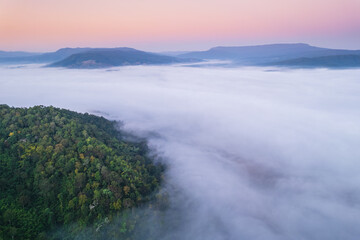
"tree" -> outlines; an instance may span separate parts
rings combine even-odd
[[[12,108],[5,105],[0,105],[0,233],[7,239],[47,239],[47,233],[52,227],[72,223],[79,224],[78,228],[69,234],[74,234],[86,226],[107,220],[111,220],[113,216],[126,209],[137,206],[151,199],[152,193],[158,188],[164,167],[153,163],[146,155],[146,145],[142,143],[133,143],[122,140],[121,133],[115,128],[115,123],[100,117],[87,114],[81,114],[67,110],[52,107],[36,106],[32,108]]]

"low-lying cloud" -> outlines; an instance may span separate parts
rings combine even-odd
[[[176,226],[161,229],[159,236],[164,239],[278,239],[282,240],[297,239],[357,239],[360,234],[360,107],[360,70],[298,70],[266,71],[260,68],[192,68],[177,66],[148,66],[124,67],[111,70],[81,70],[47,69],[31,66],[15,69],[2,66],[0,70],[0,103],[15,106],[51,105],[83,112],[101,111],[109,114],[109,118],[123,121],[126,130],[148,138],[151,148],[163,158],[169,166],[164,188],[168,188],[172,206],[164,217],[170,225],[173,221]]]

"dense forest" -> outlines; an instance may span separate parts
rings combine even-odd
[[[62,226],[72,226],[70,233],[75,234],[85,228],[100,232],[103,225],[111,221],[122,213],[128,214],[133,207],[143,206],[152,199],[153,194],[159,187],[164,169],[163,165],[154,163],[147,155],[146,143],[135,143],[124,140],[121,133],[117,131],[115,122],[94,115],[77,113],[72,111],[51,107],[37,106],[30,108],[15,108],[0,104],[0,239],[53,239],[50,233]],[[119,234],[127,232],[125,221]],[[71,235],[67,235],[65,239],[71,239]]]

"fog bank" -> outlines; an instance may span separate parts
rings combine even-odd
[[[159,234],[163,239],[284,239],[357,239],[360,234],[360,87],[360,70],[278,70],[257,68],[192,68],[177,66],[143,66],[115,68],[110,70],[76,70],[40,68],[34,64],[21,68],[0,67],[0,103],[16,106],[51,105],[83,112],[103,112],[107,118],[123,121],[125,130],[148,138],[150,146],[169,166],[164,187],[169,191],[172,207],[164,217],[169,224],[176,223]],[[153,224],[160,219],[150,219]]]

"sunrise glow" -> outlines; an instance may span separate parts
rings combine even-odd
[[[195,1],[185,0],[138,0],[128,1],[106,0],[51,1],[47,0],[0,0],[0,50],[26,50],[37,51],[54,50],[61,47],[96,46],[112,47],[117,46],[130,46],[147,50],[155,50],[162,49],[175,50],[200,48],[205,49],[214,45],[240,45],[244,44],[278,42],[305,42],[315,44],[321,43],[330,47],[360,49],[360,0],[259,0],[199,0]]]

